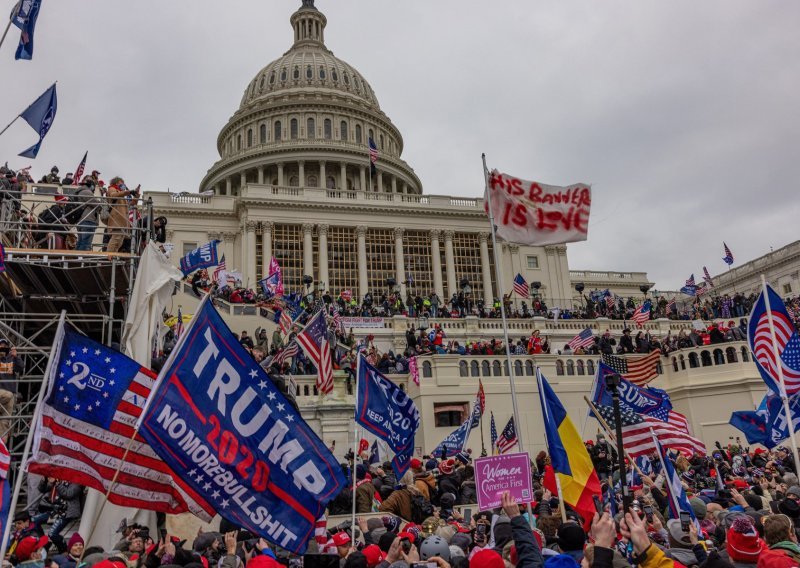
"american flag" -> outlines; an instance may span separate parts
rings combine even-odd
[[[84,172],[87,159],[88,155],[88,151],[86,151],[84,156],[79,165],[75,171],[74,178],[74,185],[79,185]]]
[[[769,322],[769,313],[765,310],[758,316],[754,323],[753,318],[758,308],[763,302],[763,291],[751,314],[748,337],[754,357],[767,375],[771,378],[780,393],[779,372],[779,366],[782,372],[786,393],[790,396],[800,392],[800,338],[783,303],[776,305],[776,298],[771,298],[771,311],[778,353],[778,358],[776,359]]]
[[[135,361],[76,332],[61,326],[55,338],[55,353],[39,419],[34,426],[34,446],[28,468],[29,472],[55,477],[104,492],[108,490],[117,469],[122,468],[107,500],[117,505],[159,511],[171,514],[189,511],[202,518],[210,520],[203,508],[188,495],[177,487],[171,470],[136,432],[135,426],[153,386],[156,375]],[[123,456],[132,438],[129,451],[123,462]]]
[[[292,342],[280,351],[270,360],[266,366],[268,367],[277,363],[280,367],[289,357],[295,357],[299,352],[299,347],[296,341],[292,341]]]
[[[689,279],[688,278],[685,282],[686,287],[693,288],[691,287],[696,287],[696,284],[695,279],[693,274],[692,274]]]
[[[632,320],[636,323],[638,327],[642,327],[644,323],[650,319],[651,304],[650,300],[645,300],[635,311],[631,317]]]
[[[281,332],[285,335],[290,331],[292,326],[293,322],[292,318],[287,309],[281,311],[279,319],[279,325]]]
[[[673,410],[669,410],[667,422],[668,422],[687,434],[687,435],[691,435],[691,431],[690,426],[688,420],[684,415]]]
[[[610,293],[605,296],[605,298],[606,304],[609,309],[613,309],[615,307],[616,299],[614,295],[615,294]]]
[[[327,519],[325,513],[316,521],[315,526],[314,538],[319,547],[325,546],[328,540],[327,525]]]
[[[519,272],[514,279],[513,284],[513,289],[515,293],[522,297],[527,298],[529,297],[529,288],[527,283],[522,275]]]
[[[481,417],[485,411],[486,405],[486,399],[483,385],[481,380],[479,378],[479,387],[477,395],[477,401],[480,407],[480,411]]]
[[[345,302],[350,302],[352,299],[352,290],[348,289],[346,290],[341,291],[340,295]]]
[[[0,479],[5,479],[7,478],[10,466],[10,454],[8,448],[1,438],[0,440]]]
[[[657,450],[651,433],[651,429],[664,447],[676,450],[689,456],[695,453],[706,454],[706,448],[703,442],[689,435],[677,425],[659,420],[653,417],[636,413],[628,409],[621,409],[622,431],[622,438],[624,447],[633,458],[644,455],[648,455]],[[597,410],[613,431],[616,425],[613,408],[602,405],[596,405]]]
[[[725,242],[723,242],[725,256],[723,257],[723,261],[729,266],[733,264],[734,260],[734,258],[731,251]]]
[[[657,350],[643,356],[626,358],[614,355],[607,354],[603,354],[602,358],[605,363],[612,368],[624,378],[638,386],[642,386],[650,382],[658,376],[657,367],[660,361],[660,351]]]
[[[496,428],[493,412],[491,413],[490,428],[490,436],[492,456],[493,454],[494,456],[498,435]]]
[[[580,348],[584,347],[588,347],[594,344],[594,340],[593,333],[591,329],[587,327],[566,344],[574,351]]]
[[[515,428],[514,418],[512,415],[497,441],[496,445],[498,453],[500,454],[509,453],[517,443],[517,436]]]
[[[212,279],[215,284],[219,281],[220,277],[226,270],[226,266],[225,255],[223,254],[215,270],[214,270]]]
[[[331,312],[332,322],[335,329],[343,333],[345,332],[344,326],[342,322],[342,318],[340,313],[335,305],[331,305]]]
[[[318,370],[316,385],[319,392],[326,395],[332,393],[334,384],[331,352],[328,342],[324,312],[319,311],[308,323],[302,332],[298,334],[296,340],[309,358],[313,361]]]
[[[673,312],[671,311],[675,308],[676,301],[673,297],[672,299],[670,299],[666,305],[666,313],[669,314]]]
[[[713,281],[707,269],[704,265],[703,270],[703,277],[704,281],[709,285],[707,286],[713,287],[714,285]]]
[[[373,139],[369,137],[368,145],[369,143],[369,151],[370,161],[373,166],[377,163],[378,159],[378,150],[376,145]]]

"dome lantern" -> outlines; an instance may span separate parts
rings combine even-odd
[[[294,46],[314,44],[324,46],[324,29],[327,23],[327,19],[314,5],[314,0],[303,0],[302,6],[292,15],[290,19],[294,32]]]

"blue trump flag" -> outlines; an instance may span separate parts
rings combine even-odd
[[[197,270],[213,266],[218,265],[218,255],[217,246],[218,240],[214,240],[202,246],[187,253],[180,261],[180,268],[185,277],[186,276]]]
[[[18,27],[21,31],[20,41],[15,55],[15,59],[32,60],[34,42],[33,44],[35,27],[41,5],[41,0],[21,0],[18,4],[17,9],[12,13],[11,22]]]
[[[759,443],[771,449],[789,437],[788,423],[782,401],[780,397],[771,393],[766,396],[759,409],[752,411],[737,411],[733,412],[729,423],[741,431],[745,436],[749,444]],[[800,395],[796,395],[789,398],[789,405],[792,418],[792,431],[796,432],[800,427]]]
[[[442,453],[444,452],[445,457],[452,457],[463,451],[472,428],[473,429],[479,426],[481,414],[480,407],[476,400],[471,414],[459,427],[459,428],[450,434],[436,447],[432,453],[434,457],[438,458],[442,457]]]
[[[391,466],[399,480],[408,468],[414,448],[415,435],[420,423],[419,412],[411,398],[394,383],[381,374],[376,368],[369,364],[363,356],[359,356],[358,365],[358,379],[355,409],[355,420],[368,431],[386,442],[396,454]]]
[[[620,396],[620,404],[623,411],[627,409],[635,413],[649,415],[666,422],[669,416],[669,412],[672,408],[670,397],[665,391],[652,387],[640,387],[628,381],[620,376],[619,392]],[[591,400],[596,405],[613,406],[612,396],[605,387],[605,377],[610,374],[619,374],[601,361],[598,366],[591,393]]]
[[[287,400],[265,372],[242,347],[209,301],[207,295],[164,366],[140,421],[140,433],[175,473],[178,484],[197,500],[209,514],[219,513],[223,518],[296,554],[302,554],[314,533],[316,520],[322,516],[329,501],[336,497],[347,484],[340,466],[326,446]]]
[[[259,281],[259,285],[260,285],[265,296],[269,299],[275,296],[281,280],[281,274],[277,272],[274,272],[267,277]]]
[[[24,111],[19,116],[25,120],[39,135],[38,142],[26,150],[19,154],[19,156],[35,159],[39,151],[42,142],[51,127],[57,112],[57,98],[56,85],[55,83],[39,97]]]

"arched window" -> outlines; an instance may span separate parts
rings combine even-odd
[[[577,375],[585,375],[585,366],[583,360],[578,360],[576,364],[576,367]]]
[[[241,135],[237,135],[237,150],[241,150],[242,148],[242,137]]]
[[[293,75],[293,79],[297,80],[300,76],[300,73],[299,66],[295,66],[294,68]]]
[[[741,350],[742,358],[742,362],[749,362],[749,355],[748,348],[746,347],[742,347]]]
[[[304,385],[303,388],[303,395],[305,396],[309,396],[309,385]]]
[[[357,76],[354,76],[353,81],[355,90],[358,92],[360,91],[360,84]]]
[[[498,360],[494,360],[492,364],[493,375],[496,376],[501,376],[502,373],[501,368],[500,362]]]
[[[385,149],[384,144],[384,137],[382,134],[379,136],[380,142],[380,149],[383,151]]]
[[[490,364],[488,361],[484,360],[483,362],[482,360],[482,376],[486,377],[491,376],[490,368]]]
[[[329,189],[336,189],[336,181],[334,177],[332,176],[327,176],[326,183],[326,188]]]
[[[294,140],[298,138],[298,123],[297,119],[294,118],[290,120],[290,138]]]
[[[318,396],[318,389],[316,385],[314,385],[313,388],[313,394],[314,396]]]
[[[334,82],[338,82],[338,74],[335,68],[332,68],[331,71],[331,76]],[[347,83],[346,76],[345,74],[345,83]]]
[[[307,121],[307,138],[312,139],[314,139],[316,134],[315,122],[315,118],[308,118]]]
[[[250,127],[247,131],[247,147],[251,147],[253,144],[253,132],[251,128]]]
[[[372,139],[374,142],[374,133],[372,129],[369,129],[368,134],[368,139]]]
[[[709,351],[705,350],[701,352],[701,358],[702,366],[704,367],[713,365],[712,361],[711,354]]]
[[[349,136],[348,125],[346,121],[341,121],[340,124],[340,139],[345,141],[349,140]]]
[[[509,376],[510,374],[508,365],[508,361],[507,359],[503,361],[503,368],[505,376]]]
[[[557,359],[556,364],[556,373],[559,377],[564,375],[564,366],[563,361]]]
[[[568,360],[566,363],[566,374],[571,376],[575,374],[574,364],[573,360]]]
[[[307,67],[306,73],[306,77],[309,81],[310,80],[313,78],[313,70],[310,64]]]
[[[686,362],[685,358],[683,354],[682,353],[679,357],[680,369],[683,370],[681,371],[686,370]]]
[[[679,371],[678,362],[676,357],[672,357],[672,363],[674,373]]]
[[[274,125],[274,141],[281,141],[282,131],[281,121],[276,121]]]
[[[697,353],[695,352],[691,352],[688,357],[689,363],[689,367],[690,369],[699,367],[699,358]]]
[[[273,70],[270,75],[269,80],[269,84],[272,85],[275,83],[276,77],[275,71]]]
[[[431,378],[432,376],[432,367],[431,362],[427,361],[426,360],[423,364],[422,368],[423,372],[423,377],[427,378]]]
[[[534,371],[533,362],[529,360],[525,362],[525,372],[526,376],[532,376],[534,375]]]
[[[714,359],[714,364],[716,365],[720,365],[725,364],[725,361],[722,349],[715,349],[713,353]]]
[[[294,175],[289,177],[289,186],[292,187],[298,187],[299,185],[299,177]]]
[[[280,78],[281,82],[285,82],[287,78],[287,72],[286,68],[283,68],[281,72],[281,74]]]
[[[517,360],[515,361],[514,362],[514,370],[515,376],[522,376],[523,374],[523,366],[522,361],[518,360]]]
[[[266,77],[262,76],[259,83],[259,91],[263,91],[264,86]]]
[[[347,73],[344,73],[343,76],[343,81],[345,85],[349,85],[350,84],[349,77]],[[335,77],[334,80],[337,80]]]
[[[587,375],[594,376],[595,374],[595,366],[593,360],[589,359],[591,360],[587,360],[586,367],[587,371]]]
[[[474,377],[479,377],[480,375],[480,366],[478,362],[473,360],[470,365],[471,369],[471,376]]]
[[[326,118],[324,121],[324,138],[327,139],[332,139],[332,122],[331,120]]]
[[[727,361],[729,363],[734,363],[738,362],[737,357],[737,353],[736,348],[732,347],[730,347],[726,349]]]
[[[361,145],[362,141],[362,128],[360,125],[356,125],[355,130],[355,142]]]
[[[318,179],[316,175],[308,175],[307,178],[307,187],[317,187],[318,185]]]
[[[326,72],[324,66],[320,66],[319,69],[319,77],[322,81],[323,80],[326,78]]]
[[[468,377],[469,375],[468,369],[468,365],[466,361],[463,360],[459,362],[459,365],[460,377]]]
[[[259,140],[261,144],[262,144],[267,142],[267,127],[264,123],[260,126],[259,133]]]

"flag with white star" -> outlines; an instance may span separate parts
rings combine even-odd
[[[60,329],[55,341],[57,347],[51,366],[40,418],[34,426],[34,443],[28,471],[69,481],[106,492],[116,471],[121,467],[120,474],[109,495],[109,501],[115,504],[174,514],[189,511],[197,514],[202,512],[201,507],[175,484],[170,469],[135,432],[135,426],[154,383],[155,374],[128,357],[96,342],[66,326]],[[123,463],[122,457],[131,439],[135,438]]]

